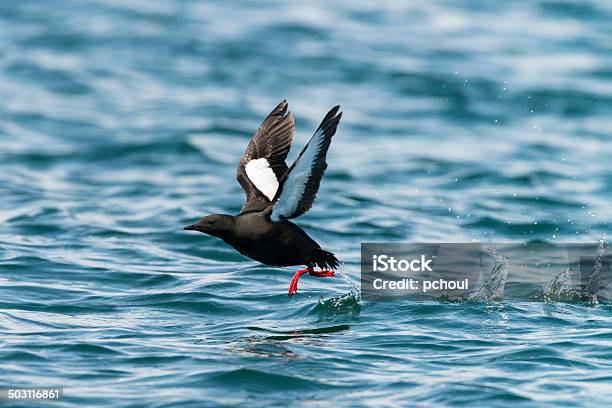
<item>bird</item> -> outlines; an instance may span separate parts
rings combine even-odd
[[[237,215],[215,214],[204,216],[194,224],[184,227],[185,230],[193,230],[219,238],[243,255],[266,265],[286,267],[291,266],[306,266],[293,274],[287,293],[290,298],[296,291],[299,278],[306,273],[315,277],[333,277],[338,267],[338,260],[333,253],[325,250],[301,228],[290,220],[300,216],[311,208],[315,200],[322,178],[327,167],[326,156],[341,117],[340,106],[333,107],[325,116],[317,129],[291,166],[287,166],[286,159],[290,149],[295,128],[293,116],[289,110],[287,100],[282,100],[263,121],[252,137],[238,164],[236,177],[245,194],[245,202]]]

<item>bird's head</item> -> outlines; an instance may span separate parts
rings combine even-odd
[[[206,216],[200,219],[197,223],[184,227],[185,230],[194,230],[214,236],[223,238],[232,232],[234,228],[234,217],[230,215],[216,214]]]

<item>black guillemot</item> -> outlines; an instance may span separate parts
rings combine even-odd
[[[288,266],[305,265],[306,267],[295,272],[288,290],[289,297],[296,293],[299,276],[306,273],[319,277],[333,276],[339,264],[334,254],[324,250],[297,225],[288,221],[303,214],[311,208],[327,165],[325,157],[342,114],[338,105],[330,110],[290,168],[286,165],[285,160],[289,152],[294,131],[294,121],[286,101],[282,101],[265,119],[253,136],[238,164],[237,179],[245,192],[246,200],[238,215],[215,214],[203,217],[196,223],[185,228],[218,237],[244,255],[264,264],[276,266]],[[322,270],[315,271],[315,266]]]

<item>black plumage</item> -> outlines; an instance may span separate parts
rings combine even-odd
[[[290,297],[297,289],[297,282],[300,275],[307,273],[313,276],[333,276],[338,263],[334,254],[324,250],[298,226],[288,220],[304,214],[313,204],[326,167],[326,154],[341,117],[338,105],[329,111],[312,137],[291,167],[287,167],[285,160],[290,148],[294,131],[294,122],[286,101],[282,101],[265,119],[253,136],[238,164],[237,179],[245,192],[245,203],[238,215],[215,214],[204,217],[196,223],[184,228],[201,232],[220,238],[242,254],[267,265],[282,266],[306,265],[306,269],[301,269],[295,273],[288,291]],[[315,266],[324,270],[315,272]]]

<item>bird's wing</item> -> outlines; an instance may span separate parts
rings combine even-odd
[[[324,172],[327,167],[326,156],[332,137],[335,133],[342,114],[339,110],[339,105],[329,111],[308,143],[280,182],[280,186],[272,203],[273,208],[270,216],[273,221],[298,217],[310,209],[315,199]]]
[[[290,111],[288,113],[288,104],[284,99],[265,119],[253,136],[244,153],[237,167],[237,179],[244,190],[246,197],[245,202],[240,212],[260,211],[268,207],[277,192],[279,181],[286,172],[288,168],[285,161],[290,148],[294,131],[294,121]]]

